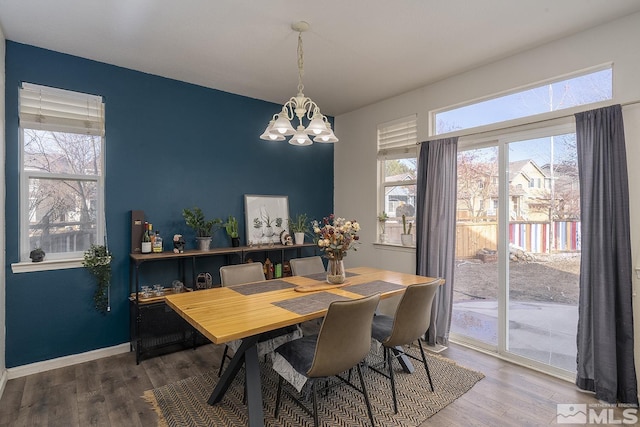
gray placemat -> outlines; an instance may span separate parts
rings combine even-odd
[[[326,292],[315,292],[310,294],[295,298],[272,303],[272,304],[300,315],[304,315],[322,310],[327,308],[331,302],[336,301],[350,300],[350,298]]]
[[[263,282],[252,283],[229,286],[229,288],[243,295],[250,295],[285,289],[294,288],[296,285],[280,280],[271,280]]]
[[[346,291],[355,293],[363,296],[367,296],[372,295],[378,293],[383,293],[393,291],[400,289],[405,289],[405,286],[393,283],[380,280],[369,282],[361,284],[352,285],[348,285],[342,288]]]
[[[303,277],[308,278],[319,281],[325,281],[327,276],[326,272],[322,272],[324,273],[317,273],[308,275],[304,275]],[[359,275],[356,273],[346,272],[346,278],[351,277]]]

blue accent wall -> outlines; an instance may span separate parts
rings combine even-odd
[[[13,42],[6,41],[6,54],[6,367],[13,367],[129,342],[129,316],[127,295],[129,288],[130,210],[142,210],[167,241],[176,233],[184,234],[189,248],[194,247],[194,232],[184,224],[181,214],[182,208],[200,206],[208,217],[227,217],[230,213],[239,219],[241,239],[244,234],[244,194],[288,195],[291,216],[303,212],[316,219],[333,212],[333,146],[327,143],[297,148],[285,142],[269,142],[258,139],[270,118],[281,109],[279,105]],[[94,309],[92,298],[95,282],[85,268],[14,274],[10,265],[19,261],[19,172],[18,91],[21,81],[103,96],[106,104],[106,217],[109,246],[114,254],[111,312],[103,316]],[[219,247],[231,245],[225,233],[217,232],[212,245]]]

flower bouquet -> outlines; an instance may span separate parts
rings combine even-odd
[[[343,283],[346,277],[344,268],[343,259],[346,255],[348,250],[356,250],[359,243],[359,238],[358,233],[360,229],[359,223],[354,220],[349,221],[331,214],[320,222],[313,221],[314,238],[317,245],[324,253],[324,256],[328,258],[329,262],[327,270],[327,282],[334,284],[339,284]]]

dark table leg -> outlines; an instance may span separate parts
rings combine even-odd
[[[247,403],[249,422],[249,427],[260,427],[264,426],[264,422],[263,405],[261,389],[260,369],[258,360],[257,347],[253,344],[245,353],[245,363],[246,375],[245,379],[247,398]]]
[[[412,373],[416,370],[415,369],[408,357],[404,355],[397,357],[399,354],[403,354],[404,352],[400,346],[391,349],[405,372],[408,373]]]
[[[258,336],[252,336],[242,340],[240,347],[234,355],[215,387],[208,401],[210,405],[220,402],[228,389],[235,378],[243,363],[245,363],[246,373],[246,379],[247,401],[250,427],[264,426],[264,417],[262,405],[261,384],[257,351],[256,345],[258,341]]]

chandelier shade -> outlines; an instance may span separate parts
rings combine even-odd
[[[317,104],[303,94],[304,86],[302,82],[302,77],[304,73],[304,57],[302,41],[302,32],[307,31],[309,27],[308,23],[303,21],[292,24],[291,28],[298,32],[298,92],[296,96],[291,98],[284,104],[280,113],[275,114],[259,138],[269,141],[281,141],[290,136],[289,143],[298,146],[310,145],[314,142],[331,143],[339,141],[333,132],[327,117],[322,114]],[[298,118],[298,124],[295,128],[291,122]],[[309,137],[313,136],[313,142]],[[306,127],[304,122],[308,123]]]

